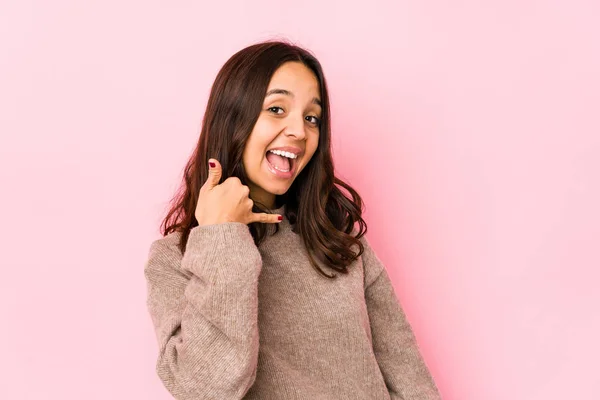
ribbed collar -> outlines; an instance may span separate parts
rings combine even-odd
[[[289,228],[290,226],[289,222],[286,217],[285,214],[286,204],[285,204],[281,206],[282,207],[271,209],[267,209],[272,213],[282,215],[284,218],[281,222],[273,224],[267,224],[267,231],[269,234],[273,234],[275,229],[274,227],[275,225],[279,225],[279,229],[281,230],[285,230]]]
[[[283,215],[284,215],[286,204],[283,204],[281,207],[273,209],[269,209],[269,211],[273,213],[277,213]]]

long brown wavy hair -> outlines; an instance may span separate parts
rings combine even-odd
[[[216,158],[222,165],[221,183],[229,177],[237,176],[244,185],[249,184],[242,161],[243,151],[261,111],[265,96],[272,76],[281,65],[289,61],[301,62],[314,73],[319,83],[322,112],[317,149],[310,161],[296,178],[286,193],[282,195],[276,195],[275,209],[285,204],[285,214],[295,233],[301,236],[313,267],[326,277],[335,278],[335,274],[329,275],[319,267],[319,263],[347,275],[347,267],[363,253],[364,247],[359,239],[367,232],[367,226],[362,217],[363,201],[359,195],[352,187],[335,176],[330,144],[330,109],[327,85],[320,63],[311,52],[289,42],[274,40],[254,44],[239,51],[226,62],[219,72],[213,84],[203,119],[199,141],[185,168],[182,185],[170,203],[171,207],[161,225],[161,234],[165,236],[173,232],[182,232],[178,247],[184,253],[191,228],[198,226],[195,214],[200,189],[208,177],[208,158]],[[267,226],[263,223],[255,222],[248,225],[257,247],[267,234]],[[263,206],[255,201],[252,212],[270,212]],[[352,199],[345,196],[338,186],[342,187],[351,195]],[[356,244],[359,249],[357,254],[350,248]],[[279,230],[275,223],[275,234]],[[354,229],[357,222],[360,229]]]

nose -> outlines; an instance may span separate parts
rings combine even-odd
[[[298,117],[290,115],[288,119],[286,128],[284,132],[286,136],[294,136],[298,140],[304,140],[306,134],[305,131],[305,125],[303,116]]]

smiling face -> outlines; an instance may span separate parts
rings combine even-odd
[[[261,203],[270,209],[275,206],[275,196],[285,194],[295,179],[308,163],[317,149],[319,140],[319,128],[322,111],[320,105],[319,85],[316,77],[312,71],[300,62],[286,62],[277,69],[271,78],[261,112],[244,148],[243,159],[244,168],[249,181],[250,197],[253,201]],[[297,153],[297,158],[284,160],[273,154],[267,157],[267,151],[286,146],[287,156]]]

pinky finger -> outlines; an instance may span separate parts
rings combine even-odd
[[[270,223],[278,223],[282,221],[283,220],[283,216],[278,214],[258,213],[253,213],[252,218],[253,216],[253,222]]]

